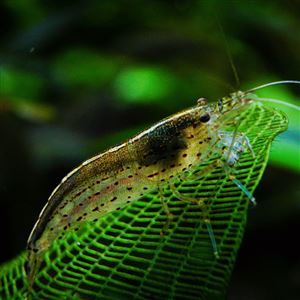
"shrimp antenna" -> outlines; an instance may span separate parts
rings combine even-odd
[[[261,85],[251,89],[245,92],[246,93],[252,92],[257,90],[265,88],[270,86],[282,84],[300,84],[300,81],[296,80],[284,80],[280,81],[277,81]]]
[[[284,106],[294,109],[298,111],[300,111],[300,107],[294,104],[287,102],[276,99],[266,98],[256,98],[255,100],[257,101],[268,102],[284,105]]]
[[[230,49],[229,44],[226,37],[223,27],[221,24],[217,14],[215,15],[217,23],[217,24],[221,33],[225,46],[226,53],[229,60],[230,66],[232,70],[238,89],[240,85],[240,80],[239,78],[237,69],[234,63],[234,62],[231,50]]]
[[[285,80],[281,81],[277,81],[261,85],[251,89],[245,92],[245,93],[249,93],[257,90],[265,88],[270,86],[282,84],[300,84],[300,81],[296,80]],[[276,99],[267,98],[263,98],[257,97],[256,99],[257,101],[266,102],[276,103],[279,104],[289,107],[298,111],[300,111],[300,107],[296,105],[283,101]]]

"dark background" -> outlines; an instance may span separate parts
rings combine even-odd
[[[6,1],[0,3],[0,169],[0,262],[11,259],[25,248],[27,238],[39,212],[53,189],[68,172],[82,161],[127,138],[164,117],[188,106],[194,105],[197,98],[204,96],[213,101],[238,89],[245,89],[275,80],[288,79],[300,79],[300,1],[294,1],[169,1],[52,1]],[[249,222],[233,276],[228,299],[300,299],[300,253],[299,249],[300,203],[299,173],[300,167],[299,113],[293,117],[291,129],[282,141],[275,142],[272,159],[255,194],[259,206],[249,211]],[[262,91],[267,97],[299,101],[300,88],[296,86],[280,86]],[[230,61],[231,55],[240,80],[235,78]],[[291,156],[287,149],[292,142],[298,146]]]

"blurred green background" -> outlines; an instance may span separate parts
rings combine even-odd
[[[123,1],[119,0],[85,1],[71,1],[5,0],[0,2],[0,135],[0,219],[1,233],[0,262],[8,260],[25,248],[27,238],[39,212],[53,189],[68,172],[83,160],[131,136],[162,118],[194,104],[198,97],[207,97],[211,102],[239,89],[244,90],[270,81],[286,79],[300,79],[300,34],[300,1],[184,1]],[[300,201],[299,173],[300,169],[300,114],[281,106],[290,118],[290,129],[274,142],[270,164],[255,194],[259,206],[249,211],[249,222],[230,288],[228,299],[300,299],[300,257],[299,253]],[[284,85],[261,90],[258,95],[300,104],[300,86]],[[228,53],[232,56],[239,78],[235,79]]]

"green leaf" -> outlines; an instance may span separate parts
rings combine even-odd
[[[176,193],[167,184],[163,192],[154,190],[132,202],[120,210],[106,214],[96,222],[88,222],[79,232],[69,231],[63,239],[56,239],[45,253],[43,263],[29,289],[28,299],[185,299],[224,299],[246,224],[249,199],[229,178],[222,167],[215,167],[200,178],[175,183]],[[271,143],[278,134],[287,129],[287,120],[284,114],[271,108],[254,104],[240,116],[239,130],[249,138],[255,157],[249,151],[242,154],[234,176],[253,194],[267,164]],[[3,266],[0,273],[0,298],[17,298],[28,286],[23,270],[25,261],[24,255]],[[207,225],[209,219],[217,243],[219,258],[214,255]],[[212,156],[198,167],[199,173],[219,158],[212,148]],[[200,199],[200,204],[179,200],[175,193],[183,194],[195,199]],[[173,219],[169,219],[161,202],[162,192]],[[224,129],[234,131],[234,127]],[[20,285],[16,287],[17,279]]]

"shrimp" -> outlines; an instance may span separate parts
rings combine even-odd
[[[63,238],[68,230],[78,231],[84,223],[88,221],[95,222],[104,215],[120,209],[150,192],[154,190],[163,190],[166,186],[170,187],[176,197],[183,201],[197,202],[203,208],[205,221],[214,253],[218,256],[217,245],[203,199],[196,199],[183,195],[174,188],[177,180],[190,180],[202,178],[207,172],[211,172],[217,165],[209,164],[211,157],[217,156],[216,164],[222,167],[231,180],[236,184],[254,204],[255,199],[247,189],[234,175],[234,170],[242,153],[249,151],[255,156],[248,138],[238,130],[239,116],[252,105],[256,105],[260,99],[251,94],[252,90],[245,92],[237,92],[223,98],[216,103],[207,103],[206,99],[200,98],[195,106],[175,114],[161,121],[125,142],[85,161],[79,166],[69,173],[53,191],[41,212],[28,240],[27,245],[29,255],[27,273],[32,281],[41,264],[45,252],[54,240]],[[167,215],[171,216],[167,204],[161,199]],[[200,173],[196,171],[200,164],[207,164]],[[230,125],[236,129],[232,131],[223,130]],[[294,80],[288,83],[296,83]]]

